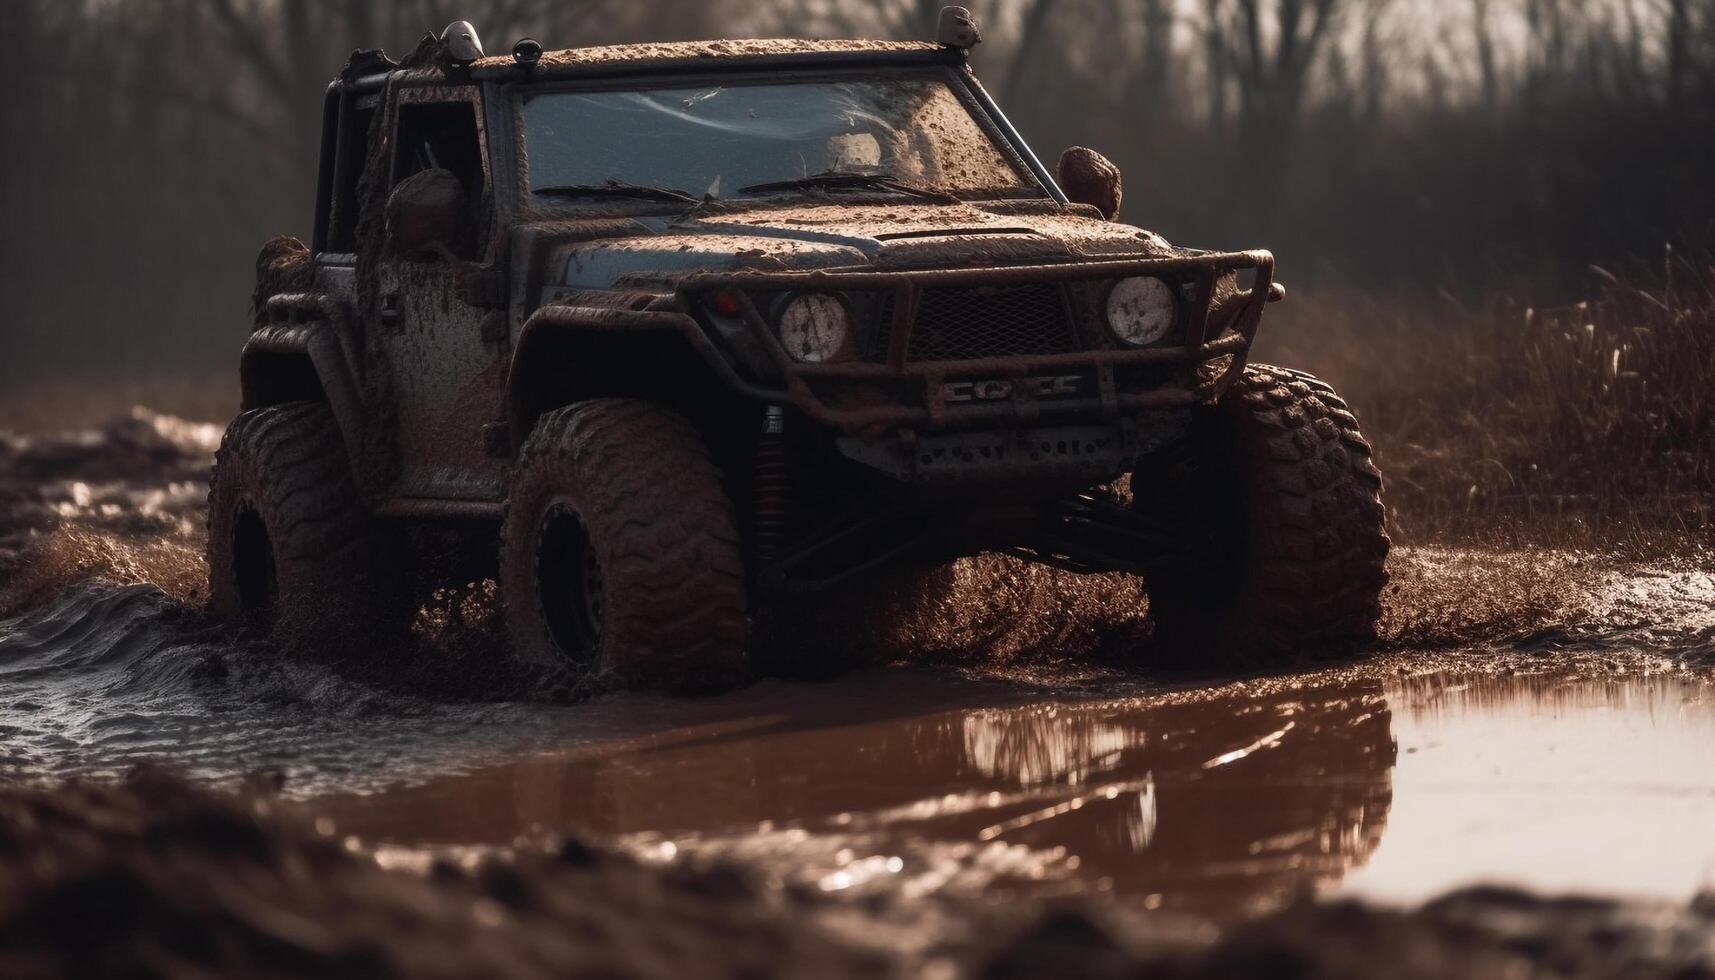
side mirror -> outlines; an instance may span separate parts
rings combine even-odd
[[[1108,221],[1118,220],[1123,194],[1121,170],[1099,152],[1083,147],[1074,146],[1065,151],[1058,160],[1056,179],[1071,202],[1096,207]]]
[[[415,174],[400,183],[391,193],[386,204],[386,251],[392,257],[421,260],[455,255],[466,231],[467,208],[466,191],[455,174],[443,169],[430,169]]]

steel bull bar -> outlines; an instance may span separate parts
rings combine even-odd
[[[792,403],[813,420],[842,432],[873,435],[902,427],[930,431],[1038,424],[1045,421],[1112,420],[1140,411],[1213,402],[1236,381],[1244,369],[1263,312],[1275,287],[1273,253],[1262,250],[1142,259],[949,270],[889,271],[818,271],[787,273],[722,273],[699,276],[683,285],[681,295],[693,300],[728,287],[744,300],[742,314],[754,340],[772,361]],[[1089,349],[1065,354],[1004,356],[952,361],[910,361],[906,355],[922,291],[931,288],[1108,281],[1148,275],[1192,283],[1194,297],[1186,312],[1184,343],[1170,347]],[[795,360],[780,342],[773,326],[752,302],[752,292],[813,291],[835,293],[892,290],[894,316],[886,362],[805,363]],[[1216,284],[1225,275],[1255,270],[1251,289],[1234,297],[1241,307],[1210,337]],[[1181,371],[1180,380],[1127,386],[1116,375],[1130,368],[1198,368],[1229,358],[1218,375]],[[1058,384],[1068,376],[1093,379],[1093,391],[1068,395]]]

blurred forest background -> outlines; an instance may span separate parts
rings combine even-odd
[[[1708,244],[1715,234],[1715,0],[968,0],[986,34],[975,67],[1027,138],[1047,160],[1073,142],[1100,148],[1126,171],[1125,218],[1188,245],[1274,248],[1295,297],[1267,327],[1271,354],[1329,374],[1350,388],[1395,472],[1395,500],[1422,497],[1421,514],[1489,501],[1653,494],[1704,499],[1715,482],[1709,384],[1715,380]],[[144,377],[209,377],[225,393],[244,333],[255,250],[273,233],[308,234],[322,90],[353,47],[382,45],[398,56],[453,19],[473,19],[493,52],[528,33],[555,47],[629,40],[778,35],[932,37],[941,0],[4,0],[12,44],[1,63],[0,176],[5,323],[0,338],[0,386],[55,379],[81,392],[91,380],[118,391]],[[1647,476],[1615,475],[1638,462]]]

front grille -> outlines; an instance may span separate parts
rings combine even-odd
[[[1069,353],[1077,350],[1076,333],[1062,286],[1052,283],[1022,283],[997,286],[928,288],[921,295],[907,353],[909,361],[969,360],[996,357]],[[883,306],[877,353],[886,354],[893,315],[891,297]]]

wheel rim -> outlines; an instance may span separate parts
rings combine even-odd
[[[555,502],[545,513],[538,530],[536,565],[537,594],[544,622],[556,651],[566,660],[582,664],[593,660],[600,638],[605,612],[605,579],[586,527],[573,509],[563,502]]]
[[[265,628],[272,625],[277,611],[279,592],[278,575],[273,546],[265,521],[253,505],[246,502],[240,505],[235,515],[232,534],[233,573],[240,609],[246,621]]]

